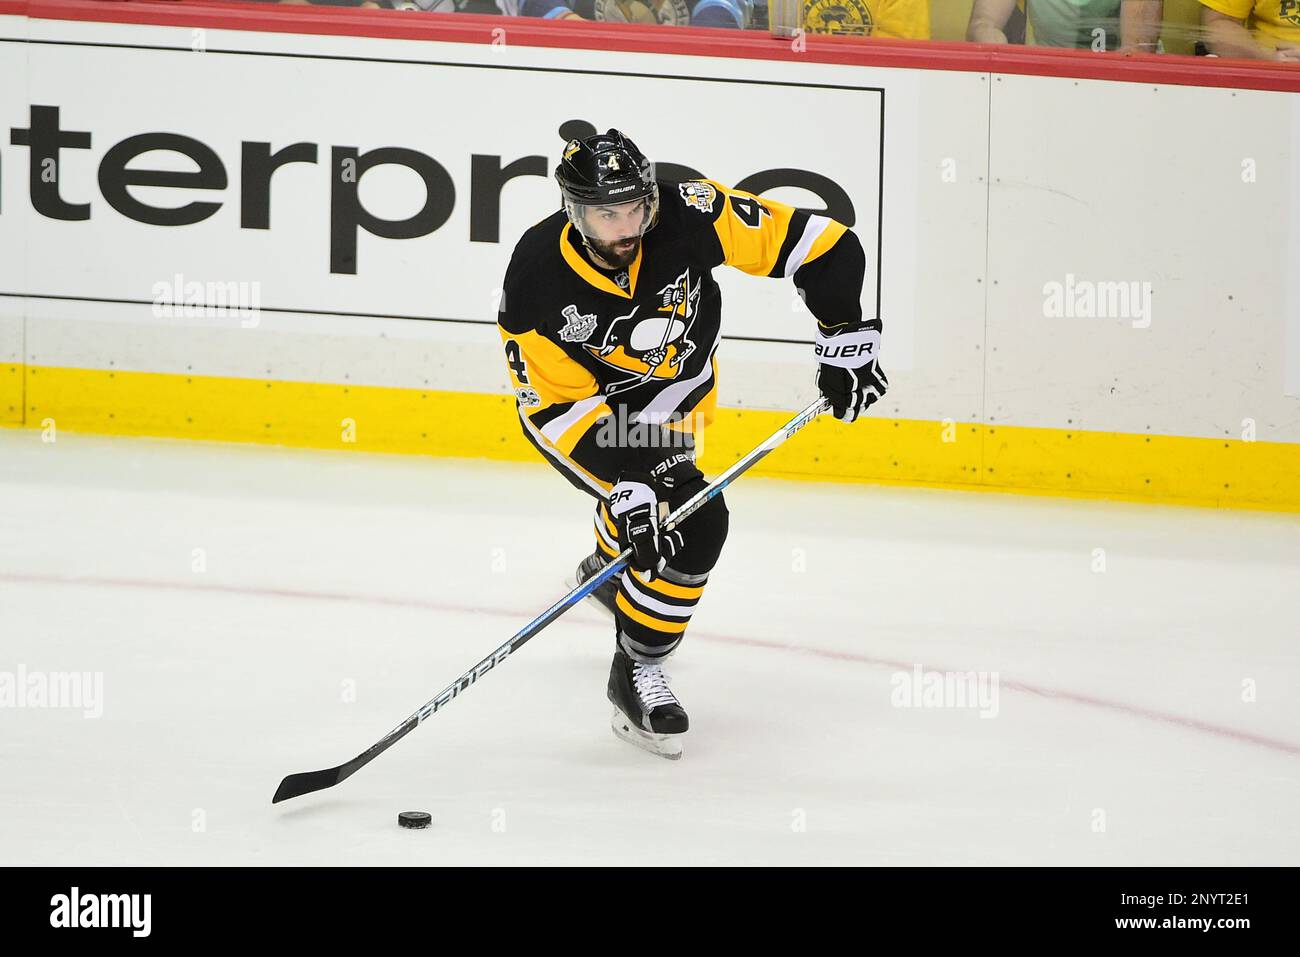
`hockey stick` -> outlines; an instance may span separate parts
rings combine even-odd
[[[346,763],[330,769],[288,775],[282,780],[273,798],[275,803],[337,785],[373,760],[504,660],[553,621],[623,569],[632,553],[630,548],[625,550],[598,573],[582,583],[536,618],[364,752]],[[738,477],[830,407],[824,398],[819,398],[672,513],[666,521],[664,531],[671,530],[721,492]]]

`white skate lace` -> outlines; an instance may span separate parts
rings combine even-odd
[[[646,665],[634,662],[632,677],[638,696],[647,706],[652,707],[668,704],[676,704],[677,700],[667,686],[670,680],[659,665]]]

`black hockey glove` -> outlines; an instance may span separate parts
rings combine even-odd
[[[868,407],[884,395],[888,387],[888,381],[879,363],[880,331],[872,328],[841,329],[830,335],[819,323],[817,330],[815,347],[818,363],[816,383],[821,394],[829,400],[835,417],[845,422],[852,422],[863,414]]]
[[[649,472],[629,471],[621,473],[610,494],[608,508],[618,531],[619,551],[632,547],[629,566],[648,573],[652,579],[685,545],[681,529],[664,532],[661,527],[668,517],[673,494],[688,481],[702,476],[687,454],[677,453],[652,467]]]

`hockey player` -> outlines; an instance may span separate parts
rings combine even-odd
[[[865,253],[856,235],[840,222],[705,180],[657,181],[651,164],[625,135],[612,131],[567,143],[555,173],[564,207],[526,231],[514,251],[506,273],[498,323],[524,435],[574,486],[595,497],[595,551],[578,566],[577,579],[586,580],[626,547],[633,549],[629,568],[593,595],[614,617],[616,645],[607,688],[616,735],[655,753],[678,758],[689,717],[669,687],[663,663],[679,646],[728,534],[728,511],[720,494],[670,533],[659,527],[667,514],[707,484],[695,463],[693,436],[713,419],[722,298],[710,270],[724,263],[756,276],[793,279],[816,321],[817,385],[839,419],[851,423],[886,392],[887,381],[879,362],[881,321],[863,318],[860,301],[865,269]]]

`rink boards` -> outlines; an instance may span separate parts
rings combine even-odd
[[[553,156],[573,123],[621,127],[662,162],[852,219],[869,255],[863,310],[883,317],[890,394],[869,423],[820,422],[763,464],[769,474],[1288,509],[1300,508],[1300,283],[1296,273],[1298,99],[1273,72],[1198,68],[1198,87],[1177,64],[1155,63],[1102,78],[1096,58],[969,58],[812,40],[802,52],[768,38],[747,38],[727,53],[631,28],[609,32],[481,18],[392,18],[320,9],[302,18],[57,1],[32,7],[0,2],[0,273],[0,420],[32,427],[535,461],[518,430],[493,317],[513,240],[554,207]],[[725,297],[720,416],[705,445],[708,466],[723,467],[812,396],[811,320],[788,284],[719,270]],[[70,143],[32,175],[32,156],[55,136]]]

